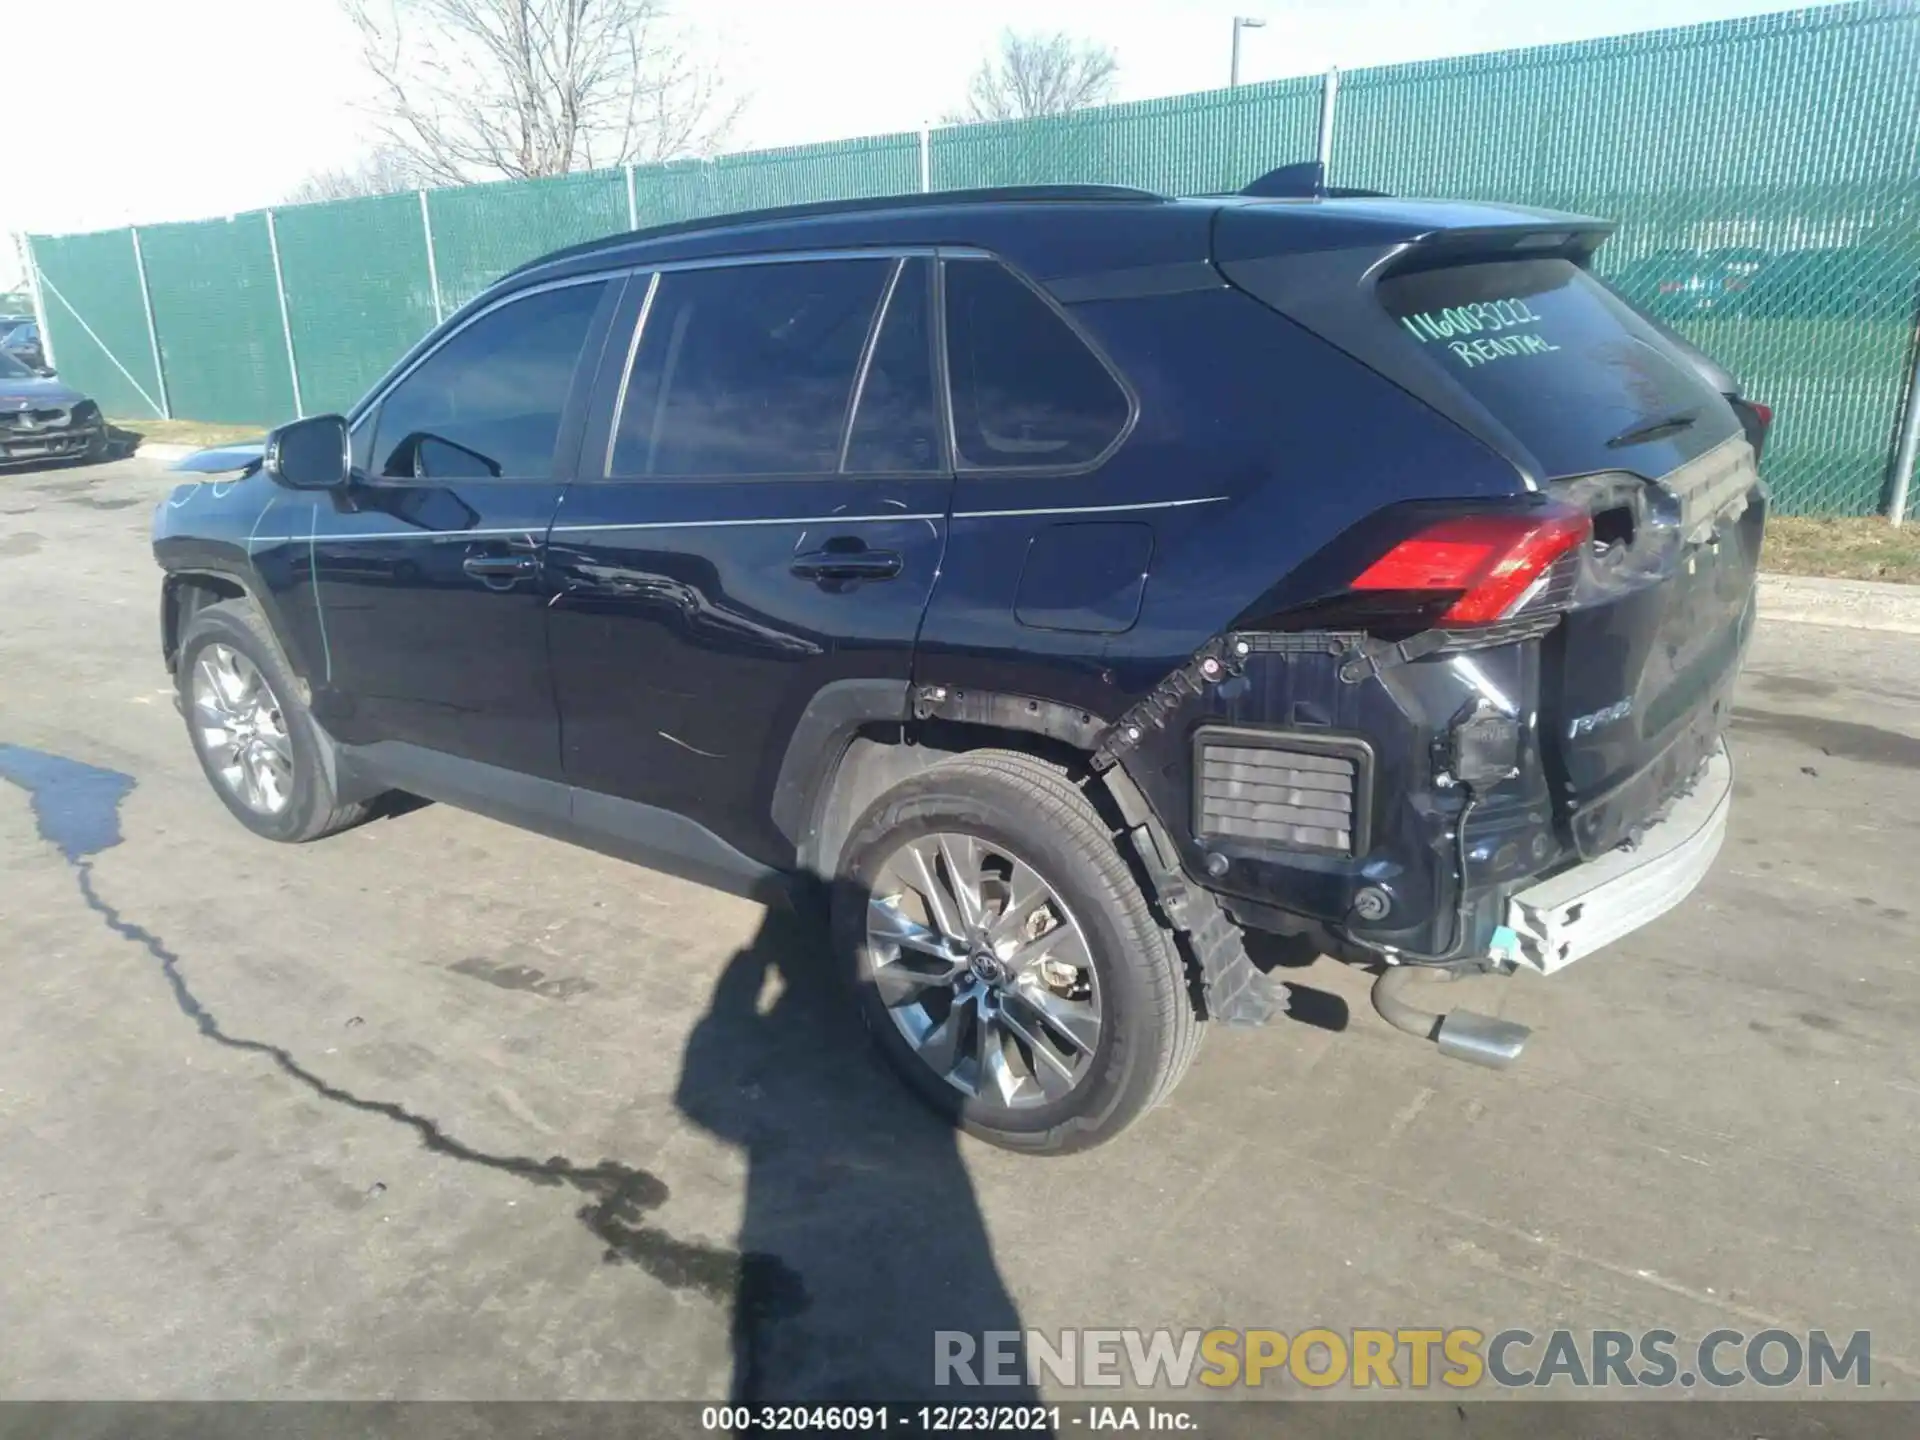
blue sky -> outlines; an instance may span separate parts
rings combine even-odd
[[[1231,19],[1238,12],[1269,22],[1244,38],[1243,79],[1251,80],[1622,33],[1786,8],[1744,0],[1594,0],[1578,5],[1531,0],[997,0],[680,0],[676,14],[698,52],[719,67],[746,107],[729,148],[783,145],[915,127],[958,103],[970,72],[1005,27],[1063,31],[1109,43],[1120,59],[1120,99],[1144,98],[1218,86],[1226,82]],[[164,4],[129,4],[124,0],[63,0],[57,28],[86,38],[87,66],[23,64],[9,73],[13,114],[37,118],[0,191],[0,229],[57,232],[227,213],[277,202],[306,172],[350,163],[370,142],[365,81],[352,32],[335,0],[169,0]],[[12,245],[0,246],[0,285],[12,278]]]

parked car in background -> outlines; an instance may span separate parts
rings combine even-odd
[[[1630,262],[1608,277],[1612,286],[1632,302],[1661,319],[1690,318],[1708,314],[1725,314],[1737,310],[1754,280],[1770,260],[1770,252],[1755,248],[1729,248],[1707,251],[1661,250]]]
[[[1859,245],[1798,249],[1774,254],[1753,278],[1741,298],[1739,313],[1765,318],[1822,318],[1847,320],[1911,322],[1916,316],[1916,271],[1912,247]]]
[[[13,327],[0,337],[0,353],[7,354],[34,371],[46,371],[47,367],[42,338],[36,321],[30,319]]]
[[[37,373],[0,345],[0,466],[73,458],[103,458],[107,448],[107,429],[98,404],[57,377]]]
[[[350,412],[283,426],[236,479],[183,486],[155,511],[163,651],[204,774],[239,823],[274,841],[308,841],[357,821],[389,789],[440,799],[755,897],[824,896],[836,954],[881,1051],[927,1102],[995,1144],[1044,1153],[1104,1141],[1167,1095],[1195,1055],[1203,1022],[1262,1023],[1287,1003],[1242,944],[1256,930],[1382,970],[1374,1000],[1390,1022],[1456,1056],[1498,1066],[1520,1053],[1523,1026],[1411,1005],[1403,983],[1423,975],[1555,973],[1682,901],[1723,841],[1734,786],[1723,734],[1749,633],[1766,500],[1755,464],[1768,417],[1713,363],[1597,283],[1587,269],[1609,222],[1505,206],[1302,194],[1263,182],[1249,195],[1185,200],[1108,187],[1055,187],[835,202],[614,236],[534,261],[448,317]]]
[[[1666,249],[1630,262],[1608,277],[1613,288],[1650,314],[1665,320],[1738,316],[1769,319],[1911,320],[1915,314],[1915,269],[1910,248],[1891,245],[1819,246],[1781,251],[1737,247],[1699,253]]]

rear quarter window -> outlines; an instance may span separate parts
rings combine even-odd
[[[1112,373],[1059,313],[1002,265],[989,260],[961,260],[945,265],[947,339],[957,463],[961,469],[980,471],[1046,470],[1090,465],[1101,458],[1126,430],[1132,402]]]
[[[1739,427],[1721,397],[1654,328],[1586,272],[1564,259],[1542,259],[1453,266],[1388,277],[1377,287],[1380,300],[1408,339],[1463,387],[1558,476],[1633,465],[1659,474],[1722,441]]]

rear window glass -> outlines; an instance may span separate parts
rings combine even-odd
[[[1127,425],[1131,404],[1118,382],[1063,318],[1014,275],[994,261],[968,260],[946,264],[947,335],[957,464],[963,469],[1012,470],[1084,465],[1099,459]]]
[[[1556,476],[1616,467],[1645,469],[1658,475],[1727,438],[1736,423],[1716,392],[1656,330],[1591,276],[1566,260],[1544,259],[1467,265],[1394,276],[1380,283],[1378,296],[1409,338],[1483,404]]]

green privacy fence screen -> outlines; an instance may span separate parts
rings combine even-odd
[[[641,225],[665,223],[746,209],[911,192],[919,189],[919,140],[916,134],[896,134],[821,145],[759,151],[636,169],[637,216]]]
[[[624,172],[593,171],[545,179],[471,186],[430,192],[427,198],[437,276],[446,313],[451,313],[503,274],[531,257],[629,228]],[[417,214],[410,228],[423,234]]]
[[[176,414],[206,420],[240,422],[292,412],[292,385],[279,307],[266,215],[258,212],[223,221],[141,227],[142,252],[171,406]]]
[[[153,356],[131,229],[122,229],[49,239],[33,236],[28,245],[41,309],[62,376],[97,399],[108,414],[139,416],[155,414],[160,404],[160,383]]]
[[[1218,91],[1100,108],[1060,117],[940,129],[931,136],[931,169],[934,188],[1057,183],[1125,184],[1173,195],[1235,190],[1276,165],[1313,156],[1317,148],[1323,78],[1312,76]]]
[[[403,194],[293,207],[274,212],[293,351],[298,368],[305,410],[313,414],[347,409],[416,340],[436,323],[436,314],[420,196]]]
[[[31,239],[54,356],[62,371],[120,415],[153,414],[169,401],[176,416],[264,423],[350,405],[418,337],[511,268],[554,248],[630,228],[803,201],[994,185],[1105,181],[1183,194],[1235,189],[1268,168],[1323,153],[1334,183],[1415,195],[1492,199],[1602,215],[1622,222],[1596,267],[1641,305],[1722,361],[1779,414],[1766,466],[1783,510],[1858,515],[1883,509],[1914,356],[1920,252],[1920,8],[1903,0],[1869,1],[1573,44],[1300,78],[1091,110],[1057,118],[946,128],[690,161],[286,208],[194,224]]]
[[[1920,247],[1920,11],[1911,5],[1844,5],[1570,45],[1363,71],[1340,77],[1331,169],[1338,182],[1401,193],[1501,199],[1616,218],[1621,227],[1596,258],[1596,270],[1725,365],[1780,416],[1768,445],[1767,473],[1784,508],[1832,515],[1879,510],[1901,403],[1911,374]]]

